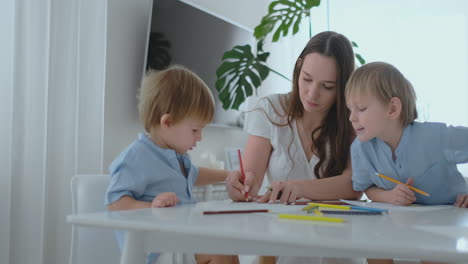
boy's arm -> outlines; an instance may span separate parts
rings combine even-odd
[[[154,198],[152,202],[139,201],[129,196],[123,196],[118,200],[112,204],[108,205],[108,211],[117,211],[137,209],[156,207],[168,207],[175,206],[179,201],[179,200],[174,192],[164,192],[159,194]]]
[[[195,185],[204,185],[216,183],[225,181],[230,172],[226,170],[212,169],[207,168],[199,167],[199,175],[195,183]]]
[[[151,206],[151,202],[147,202],[141,201],[136,200],[130,196],[122,196],[121,198],[113,203],[108,205],[107,207],[109,211],[115,211],[128,210],[146,208],[150,208]]]
[[[389,201],[386,196],[385,193],[388,191],[374,185],[374,186],[371,187],[365,190],[365,193],[368,198],[374,202],[384,202],[389,203]]]

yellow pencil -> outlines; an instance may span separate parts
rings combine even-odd
[[[379,173],[375,172],[375,174],[382,178],[398,184],[402,184],[406,186],[414,191],[426,196],[430,196],[431,195],[427,193],[410,185],[406,184],[394,179]]]
[[[285,214],[280,214],[279,213],[278,218],[283,219],[306,220],[313,221],[336,222],[338,222],[340,223],[344,222],[344,219],[340,218],[331,217],[319,216],[297,215]]]
[[[320,203],[308,203],[308,206],[315,206],[322,207],[338,209],[349,210],[352,208],[349,206],[343,205],[339,205]]]

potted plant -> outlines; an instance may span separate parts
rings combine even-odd
[[[152,69],[155,70],[162,70],[166,68],[170,65],[172,58],[169,51],[171,47],[169,40],[165,37],[163,33],[159,32],[151,32],[150,35],[148,49],[146,70]]]

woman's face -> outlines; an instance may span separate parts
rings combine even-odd
[[[318,113],[326,115],[334,103],[335,103],[338,91],[337,82],[337,69],[335,60],[330,57],[324,56],[318,53],[311,53],[305,56],[299,76],[298,82],[300,99],[303,105],[305,112],[314,113]]]

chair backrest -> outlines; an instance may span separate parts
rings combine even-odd
[[[70,264],[91,264],[95,263],[104,264],[111,263],[115,264],[120,262],[120,253],[117,242],[114,235],[113,230],[109,229],[81,227],[72,226],[72,239],[70,259]],[[104,204],[105,192],[109,182],[109,175],[75,175],[71,181],[72,207],[73,214],[98,212],[107,210]]]

